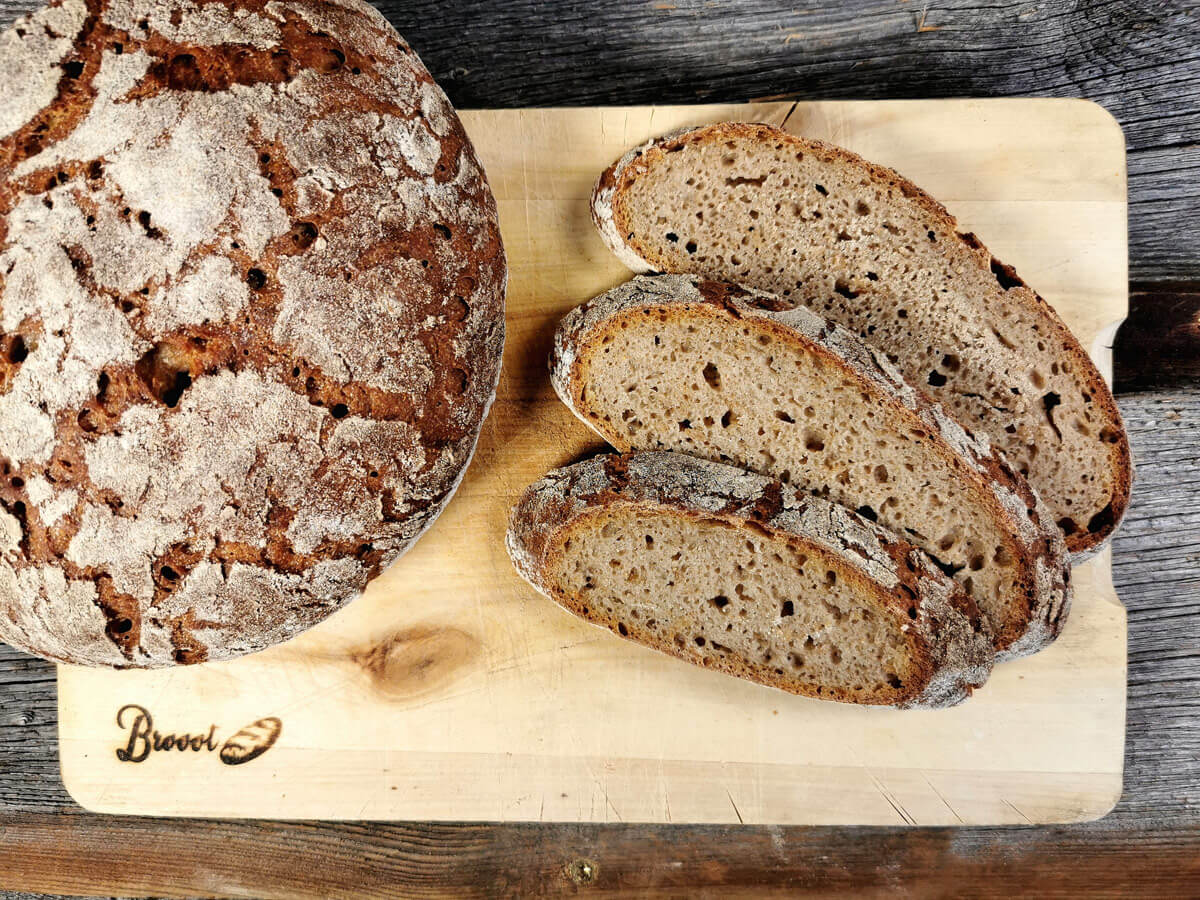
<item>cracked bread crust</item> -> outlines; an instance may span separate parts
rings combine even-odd
[[[423,65],[377,10],[361,0],[60,0],[0,33],[0,638],[33,654],[77,664],[148,667],[229,658],[278,643],[329,616],[409,547],[445,506],[465,471],[499,378],[506,268],[494,200],[461,122]]]
[[[929,393],[976,431],[985,431],[1034,482],[1063,531],[1074,562],[1085,560],[1111,538],[1127,507],[1133,481],[1129,441],[1112,394],[1088,355],[1051,307],[1008,266],[992,256],[974,234],[958,232],[958,223],[942,204],[901,175],[835,145],[799,137],[762,123],[722,123],[678,130],[631,149],[599,176],[592,197],[592,217],[604,241],[619,259],[635,272],[685,272],[734,281],[785,295],[819,309],[893,356],[901,370],[915,384],[930,385]],[[755,186],[794,211],[806,230],[789,257],[767,253],[758,261],[754,249],[706,262],[706,249],[688,241],[694,201],[671,194],[664,202],[679,212],[661,219],[679,245],[662,244],[633,226],[632,191],[640,179],[657,170],[701,177],[682,151],[726,146],[735,154],[745,147],[771,147],[820,164],[819,181],[844,180],[871,202],[862,201],[830,248],[823,243],[836,229],[834,198],[822,184],[810,184],[795,205],[788,198],[800,189],[798,174],[785,167],[764,177],[727,177],[724,190],[729,210],[756,203],[750,196],[734,196]],[[871,261],[893,254],[906,260],[923,247],[937,247],[934,263],[954,272],[953,282],[970,303],[944,296],[933,304],[904,277],[893,278]],[[918,330],[907,339],[885,338],[887,322],[871,312],[872,305],[928,314],[937,327]],[[881,223],[892,235],[863,230],[876,214],[920,221],[921,238],[908,247],[890,222]],[[954,369],[948,373],[928,358],[954,357]],[[770,212],[757,225],[760,235],[773,226]],[[792,214],[776,205],[775,221],[789,221]],[[1057,461],[1075,455],[1076,466],[1060,469]],[[957,311],[965,323],[982,322],[991,328],[954,324]],[[1003,386],[998,401],[991,387],[993,381]],[[729,175],[744,174],[730,161]]]
[[[905,381],[887,357],[864,344],[854,334],[803,306],[793,306],[775,295],[685,275],[639,276],[578,306],[564,317],[556,332],[550,358],[551,382],[560,398],[584,422],[622,453],[635,449],[615,423],[606,422],[588,401],[581,353],[601,345],[611,329],[620,329],[625,316],[650,313],[684,317],[693,312],[732,319],[754,319],[772,326],[782,339],[796,341],[890,401],[900,427],[917,426],[939,441],[942,455],[950,459],[963,477],[977,484],[980,501],[988,504],[996,521],[1002,523],[1023,575],[1019,581],[1023,606],[1009,622],[992,622],[1000,659],[1010,659],[1036,652],[1056,639],[1068,616],[1071,601],[1070,568],[1063,539],[1048,510],[1029,484],[985,438],[971,434],[934,402]]]
[[[506,538],[507,550],[519,574],[543,594],[576,615],[630,639],[689,662],[785,690],[845,702],[875,702],[906,708],[938,708],[958,704],[989,677],[993,659],[988,624],[970,598],[914,546],[848,510],[746,470],[673,452],[645,452],[625,456],[602,455],[551,472],[527,489],[513,510]],[[860,589],[877,595],[909,641],[910,652],[919,659],[920,677],[907,686],[903,696],[884,700],[885,690],[866,701],[836,690],[817,693],[800,681],[731,654],[707,655],[690,645],[656,639],[637,621],[619,621],[551,582],[556,556],[581,522],[595,513],[619,517],[639,510],[666,508],[698,520],[717,520],[748,532],[766,533],[837,559],[857,579]]]

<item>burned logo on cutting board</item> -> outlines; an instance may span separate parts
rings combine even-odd
[[[121,762],[143,763],[151,754],[175,750],[179,755],[218,752],[219,760],[226,765],[240,765],[261,757],[277,742],[282,730],[282,720],[273,716],[263,717],[238,730],[223,741],[218,737],[219,729],[215,723],[198,730],[183,732],[161,732],[156,728],[153,716],[147,708],[138,704],[125,704],[116,714],[116,725],[124,732],[123,743],[114,751]]]

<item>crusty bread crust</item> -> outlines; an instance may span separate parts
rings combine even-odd
[[[909,651],[920,663],[920,675],[895,705],[904,708],[934,708],[956,705],[986,680],[992,665],[992,648],[986,620],[958,585],[939,571],[921,551],[886,530],[841,507],[744,470],[676,453],[650,452],[627,456],[603,455],[551,472],[529,488],[514,508],[505,542],[517,571],[539,591],[573,613],[611,631],[684,660],[795,693],[854,703],[850,694],[813,688],[730,654],[716,659],[656,639],[634,622],[619,623],[549,581],[556,555],[580,523],[596,514],[620,518],[622,512],[642,508],[667,508],[696,519],[717,519],[739,528],[764,529],[781,539],[836,560],[856,579],[859,591],[877,597],[909,641]]]
[[[1093,529],[1085,528],[1066,535],[1066,545],[1076,563],[1095,553],[1113,534],[1127,509],[1132,483],[1132,458],[1127,437],[1115,399],[1097,368],[1051,306],[1019,277],[1013,268],[997,260],[973,234],[960,234],[957,221],[942,204],[894,170],[872,163],[841,147],[821,141],[801,138],[769,125],[754,123],[724,123],[676,130],[630,150],[598,177],[591,201],[592,217],[603,239],[615,255],[635,272],[674,271],[669,261],[658,257],[629,227],[623,191],[671,151],[690,143],[716,143],[739,137],[793,145],[800,150],[860,170],[877,183],[893,186],[928,214],[931,225],[955,237],[964,262],[1001,271],[1011,286],[1005,295],[1044,321],[1049,341],[1063,345],[1073,365],[1071,370],[1082,391],[1091,397],[1100,418],[1110,427],[1112,436],[1107,445],[1112,486],[1110,507]],[[998,432],[1006,423],[997,418],[994,430]]]
[[[500,376],[506,267],[494,200],[462,124],[424,66],[378,11],[361,0],[219,0],[198,5],[156,0],[57,0],[0,35],[0,638],[31,653],[75,664],[148,667],[222,659],[262,649],[317,623],[350,599],[415,541],[449,501],[466,468]]]
[[[1025,481],[987,440],[971,434],[922,393],[906,383],[887,358],[867,346],[853,334],[804,307],[794,307],[769,294],[683,275],[640,276],[575,308],[559,323],[550,358],[551,381],[560,398],[577,416],[621,452],[632,450],[622,432],[595,412],[586,401],[581,354],[590,347],[601,345],[608,330],[620,328],[622,318],[649,310],[665,311],[667,315],[754,319],[770,327],[780,341],[792,341],[858,381],[866,391],[882,397],[892,410],[899,428],[919,427],[932,436],[936,450],[972,485],[979,502],[1001,526],[1022,575],[1019,581],[1025,601],[1017,618],[1005,623],[992,622],[997,651],[1006,659],[1027,655],[1053,642],[1065,624],[1071,602],[1070,571],[1062,537],[1041,500]]]

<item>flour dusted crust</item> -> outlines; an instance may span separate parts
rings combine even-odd
[[[362,0],[60,0],[0,34],[0,638],[29,652],[74,664],[155,666],[231,657],[279,642],[328,616],[408,548],[444,507],[465,470],[499,377],[506,271],[494,203],[478,160],[451,106],[418,59],[379,13]]]
[[[639,276],[573,309],[563,319],[555,335],[550,361],[551,381],[559,397],[583,421],[619,450],[629,451],[621,434],[592,413],[585,396],[578,352],[596,341],[628,311],[663,307],[684,313],[690,307],[738,318],[759,318],[782,326],[788,334],[892,400],[900,412],[940,439],[966,476],[980,483],[1014,539],[1027,573],[1028,618],[1001,648],[1000,659],[1011,659],[1037,651],[1054,640],[1065,623],[1071,600],[1070,573],[1063,537],[1041,499],[986,438],[971,434],[930,399],[907,383],[886,356],[863,343],[854,334],[805,307],[788,305],[775,295],[685,275]]]
[[[599,508],[615,512],[642,507],[669,507],[698,518],[723,520],[738,527],[763,528],[817,547],[834,556],[893,598],[888,608],[925,657],[925,684],[900,706],[904,708],[935,708],[958,704],[987,679],[992,666],[991,638],[981,614],[961,588],[937,569],[922,552],[895,535],[844,508],[743,469],[672,452],[644,452],[623,456],[603,455],[552,471],[528,488],[514,508],[505,542],[516,570],[540,592],[577,615],[623,635],[629,630],[557,589],[546,580],[554,556],[578,519]],[[786,690],[796,690],[788,677],[766,676],[732,656],[702,663]],[[701,663],[700,656],[669,644],[648,641],[634,630],[634,638],[687,661]]]

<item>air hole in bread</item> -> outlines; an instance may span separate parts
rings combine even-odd
[[[1042,404],[1048,421],[1051,427],[1060,440],[1062,439],[1062,433],[1054,418],[1053,410],[1061,404],[1061,396],[1055,392],[1051,391],[1043,395],[1042,400]]]
[[[175,408],[178,404],[183,394],[192,383],[192,379],[188,372],[185,371],[175,372],[174,378],[169,389],[164,392],[160,398],[165,405],[170,408]]]
[[[946,562],[937,556],[931,553],[927,553],[931,560],[943,573],[952,578],[955,577],[966,568],[966,564],[957,565]],[[957,538],[951,538],[948,545],[940,549],[946,550],[950,550],[958,543]]]
[[[1017,287],[1024,286],[1024,282],[1011,267],[1004,264],[994,257],[990,261],[990,268],[998,283],[1003,290],[1008,290]]]
[[[313,223],[305,221],[295,223],[289,233],[289,237],[292,243],[297,249],[302,250],[308,249],[316,240],[318,236],[318,229]]]
[[[1113,505],[1109,503],[1089,519],[1088,526],[1088,530],[1093,532],[1111,527],[1114,521]]]
[[[312,67],[324,74],[329,74],[340,69],[346,63],[346,56],[341,50],[331,47],[319,48]]]
[[[167,85],[171,90],[182,91],[204,91],[209,90],[210,86],[200,69],[195,56],[189,53],[181,53],[173,57],[167,64],[166,77]]]
[[[19,365],[28,357],[28,348],[24,338],[21,334],[12,334],[4,337],[0,342],[0,347],[4,347],[4,355],[8,362],[14,365]]]
[[[762,186],[766,180],[767,176],[753,177],[734,177],[725,179],[725,185],[729,187],[737,187],[747,185]]]

